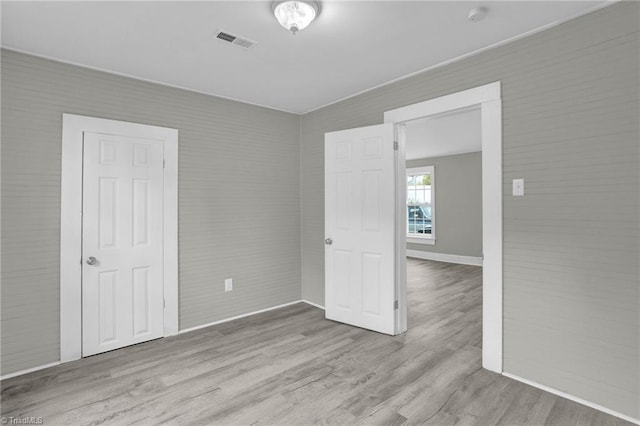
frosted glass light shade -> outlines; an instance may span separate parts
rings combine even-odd
[[[286,29],[294,33],[305,28],[314,20],[317,15],[319,10],[319,6],[317,1],[294,0],[287,0],[283,1],[275,1],[273,4],[273,13],[280,24]]]

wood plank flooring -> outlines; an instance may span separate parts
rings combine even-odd
[[[45,424],[87,425],[136,424],[304,425],[308,424],[371,425],[425,424],[434,425],[627,425],[622,420],[487,371],[481,368],[481,267],[408,259],[409,331],[403,336],[391,337],[325,320],[323,311],[303,303],[173,337],[158,340],[87,358],[3,381],[1,387],[2,416],[19,418],[29,416],[42,417]]]

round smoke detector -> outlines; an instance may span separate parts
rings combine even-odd
[[[471,22],[477,22],[485,18],[485,17],[487,13],[487,9],[484,7],[479,7],[471,10],[470,11],[468,15],[468,20]]]

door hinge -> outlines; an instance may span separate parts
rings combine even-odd
[[[163,308],[166,308],[166,301],[167,300],[163,299]]]
[[[394,150],[396,150],[396,152],[399,148],[399,143],[396,141],[394,141]]]
[[[163,159],[163,169],[166,168],[166,160]]]
[[[398,304],[398,300],[395,300],[394,303],[394,310],[397,310],[399,305]]]

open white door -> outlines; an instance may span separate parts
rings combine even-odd
[[[394,143],[394,125],[388,124],[325,133],[325,318],[391,335],[395,334],[395,308],[396,276],[395,272],[396,196]]]

